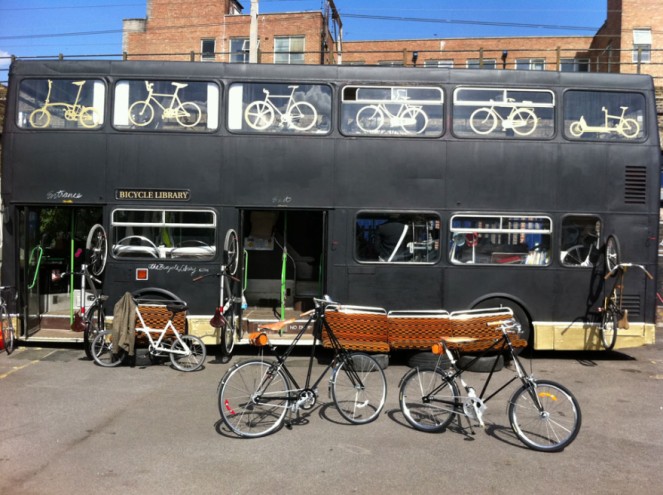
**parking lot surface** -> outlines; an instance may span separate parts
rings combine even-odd
[[[12,356],[0,355],[0,494],[142,493],[239,493],[308,494],[317,492],[379,494],[471,492],[517,494],[655,493],[663,484],[660,461],[663,456],[663,344],[653,346],[610,353],[536,353],[530,362],[536,376],[555,380],[571,389],[581,403],[583,425],[577,440],[563,452],[553,454],[531,451],[518,441],[510,429],[505,407],[515,385],[488,402],[485,431],[475,427],[473,435],[465,421],[455,421],[447,431],[437,434],[421,433],[410,428],[398,409],[398,382],[408,368],[397,356],[385,372],[388,383],[387,403],[378,421],[362,426],[348,425],[338,414],[324,389],[317,405],[292,426],[262,439],[237,439],[221,424],[217,404],[217,384],[228,367],[250,354],[245,348],[226,365],[209,355],[203,370],[187,374],[172,369],[169,364],[153,365],[141,355],[136,367],[101,368],[86,360],[81,348],[21,347]],[[305,377],[305,357],[293,357],[293,370]],[[497,384],[505,382],[512,374],[507,368],[496,375]],[[485,374],[467,374],[473,385],[480,386]]]

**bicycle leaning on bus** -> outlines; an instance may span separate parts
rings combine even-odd
[[[14,293],[14,300],[17,297],[15,289],[9,286],[0,286],[0,324],[2,332],[2,336],[4,349],[8,355],[14,351],[15,345],[15,334],[12,317],[8,310],[7,299],[4,294],[9,294]]]

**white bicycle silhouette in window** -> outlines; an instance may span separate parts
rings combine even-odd
[[[294,96],[299,85],[287,86],[293,91],[288,95],[272,95],[267,88],[262,88],[265,95],[265,99],[251,102],[246,108],[244,114],[247,124],[252,128],[260,131],[265,130],[274,124],[278,114],[278,127],[292,128],[299,131],[306,131],[310,129],[315,125],[318,115],[314,106],[308,102],[302,101],[295,101]],[[273,102],[278,99],[287,99],[284,112]]]
[[[470,126],[475,133],[483,135],[487,135],[494,131],[500,120],[504,131],[512,129],[514,133],[522,136],[526,136],[532,134],[536,128],[539,120],[534,112],[532,108],[523,107],[516,104],[514,98],[508,98],[506,103],[499,105],[510,108],[509,114],[505,118],[496,110],[494,101],[490,100],[491,105],[488,107],[482,107],[475,110],[470,117]]]
[[[420,134],[425,130],[428,124],[428,117],[421,105],[415,105],[407,103],[407,97],[401,96],[397,99],[402,102],[395,113],[391,112],[388,107],[389,102],[385,103],[371,104],[363,107],[357,112],[356,117],[357,126],[365,133],[375,133],[380,131],[386,122],[389,127],[394,128],[400,127],[406,134]]]
[[[610,115],[606,107],[601,107],[604,114],[604,126],[591,126],[587,124],[584,116],[581,116],[579,120],[572,123],[569,130],[574,137],[579,137],[586,133],[615,133],[619,134],[625,138],[630,139],[637,137],[640,131],[640,125],[634,118],[626,118],[625,114],[628,109],[626,106],[621,106],[621,115]],[[615,122],[614,125],[609,124],[611,120]]]

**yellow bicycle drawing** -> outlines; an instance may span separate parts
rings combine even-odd
[[[582,115],[579,120],[574,122],[570,126],[569,131],[573,136],[578,137],[587,132],[596,133],[616,133],[628,139],[636,138],[639,133],[640,125],[634,118],[625,118],[625,113],[628,108],[627,106],[620,107],[622,111],[621,115],[610,115],[606,107],[602,107],[605,116],[603,126],[589,126]],[[611,127],[610,120],[617,120],[616,124]]]
[[[145,80],[145,82],[148,93],[147,99],[134,102],[129,108],[129,119],[134,126],[143,127],[148,125],[153,121],[155,114],[154,104],[162,110],[162,120],[171,119],[176,119],[179,125],[189,128],[195,126],[200,122],[202,114],[201,109],[196,103],[187,101],[182,102],[178,96],[179,90],[188,86],[188,84],[175,82],[171,83],[176,90],[172,93],[158,93],[154,92],[154,83]],[[170,103],[167,107],[159,101],[156,97],[170,99]]]
[[[98,126],[101,122],[101,117],[98,110],[94,107],[84,106],[79,103],[83,87],[87,81],[75,81],[70,84],[79,87],[76,96],[74,103],[58,102],[50,102],[52,87],[52,80],[48,79],[48,92],[43,106],[35,110],[30,114],[29,119],[30,123],[33,128],[45,128],[50,125],[52,116],[50,109],[54,109],[60,107],[64,107],[64,118],[69,121],[78,121],[82,127],[90,128]]]
[[[502,125],[502,130],[507,130],[512,129],[514,133],[522,136],[526,136],[532,134],[536,128],[539,120],[532,108],[523,107],[516,104],[514,99],[508,98],[507,103],[500,105],[511,109],[507,117],[503,117],[495,108],[495,102],[490,99],[491,107],[483,107],[479,108],[472,113],[470,117],[470,126],[475,133],[485,135],[494,131],[499,120]]]
[[[292,128],[298,131],[306,131],[312,128],[316,124],[318,116],[316,109],[313,105],[305,101],[295,101],[295,92],[299,85],[287,86],[292,90],[290,95],[272,95],[268,89],[262,88],[266,99],[253,101],[246,107],[245,114],[245,120],[251,128],[261,131],[266,129],[273,125],[278,114],[278,125],[281,127]],[[281,111],[280,107],[273,101],[278,99],[287,100],[285,110]]]

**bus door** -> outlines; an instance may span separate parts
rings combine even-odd
[[[260,314],[267,318],[283,318],[297,315],[301,312],[313,307],[313,297],[321,297],[325,281],[324,269],[326,253],[324,247],[326,231],[327,215],[325,211],[315,210],[284,210],[246,209],[241,211],[241,223],[240,234],[243,257],[243,296],[247,306],[243,316],[249,319],[254,315]]]
[[[52,324],[54,330],[68,330],[75,310],[76,294],[81,279],[77,276],[63,277],[62,273],[68,271],[78,271],[83,262],[87,235],[91,227],[101,220],[102,208],[64,206],[46,207],[27,206],[19,208],[19,244],[17,265],[19,269],[18,277],[19,289],[19,302],[24,323],[22,335],[26,338],[30,337],[46,326]],[[45,316],[52,316],[60,319],[46,319]]]

